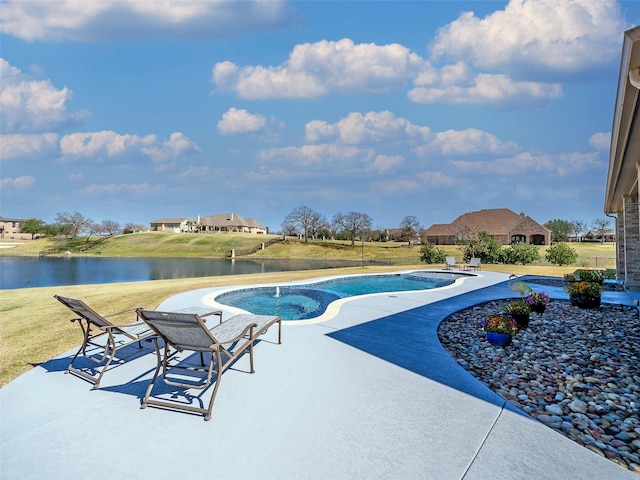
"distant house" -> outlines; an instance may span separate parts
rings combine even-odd
[[[640,26],[625,32],[620,67],[613,122],[608,173],[604,205],[604,213],[610,216],[615,215],[616,245],[616,275],[628,290],[640,290],[640,198],[638,186],[638,180],[640,173],[640,165],[637,160],[640,156],[640,111],[638,107],[640,84]]]
[[[387,241],[401,242],[405,242],[418,243],[419,239],[417,233],[411,236],[413,238],[407,238],[406,232],[401,228],[390,228],[384,230],[384,236]]]
[[[151,222],[151,231],[165,232],[173,232],[177,233],[182,232],[187,232],[194,231],[193,226],[193,221],[187,218],[164,218]]]
[[[449,224],[435,224],[424,231],[423,237],[426,241],[438,245],[450,245],[457,244],[472,235],[485,231],[500,244],[507,245],[517,242],[538,245],[549,245],[551,241],[551,231],[523,213],[518,214],[506,208],[486,209],[463,214]]]
[[[4,238],[5,235],[15,235],[21,233],[21,226],[24,221],[23,219],[16,219],[0,217],[0,237]]]
[[[605,230],[601,232],[597,230],[592,230],[585,234],[582,238],[587,241],[594,241],[615,242],[615,230]]]
[[[199,216],[196,220],[196,228],[203,232],[235,232],[244,233],[267,234],[269,230],[252,218],[246,218],[234,213],[224,213],[215,215],[205,216],[201,218]]]

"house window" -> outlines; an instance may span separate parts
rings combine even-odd
[[[515,243],[519,242],[524,243],[526,242],[526,237],[523,235],[512,235],[511,238],[511,243]]]

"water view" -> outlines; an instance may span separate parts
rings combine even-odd
[[[257,273],[334,268],[361,265],[356,261],[314,259],[304,260],[295,259],[271,260],[207,258],[127,258],[65,257],[8,257],[0,257],[0,290],[50,286],[111,283],[228,275],[250,274]]]

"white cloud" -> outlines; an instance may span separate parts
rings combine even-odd
[[[167,160],[176,159],[184,155],[194,153],[200,151],[200,149],[197,145],[181,132],[173,132],[169,139],[164,141],[161,146],[151,146],[142,148],[142,152],[146,154],[155,162],[162,162]],[[144,138],[154,137],[155,140],[155,136],[148,136]]]
[[[352,112],[346,117],[334,124],[329,124],[323,121],[317,120],[307,123],[305,127],[305,137],[308,142],[330,141],[334,140],[346,144],[360,144],[372,142],[386,142],[414,140],[425,141],[432,135],[428,127],[414,125],[406,119],[398,117],[388,111],[381,112],[370,112],[363,114],[356,112]]]
[[[589,143],[592,147],[599,151],[608,151],[610,147],[611,143],[611,132],[600,132],[591,136]]]
[[[484,68],[501,69],[513,72],[529,72],[539,69],[562,72],[577,72],[589,70],[595,65],[612,63],[619,55],[621,34],[627,27],[623,19],[619,4],[614,0],[510,0],[506,8],[479,19],[473,12],[464,12],[455,21],[440,29],[432,46],[432,52],[435,57],[445,57],[459,59]]]
[[[30,187],[36,183],[35,177],[29,176],[22,176],[16,178],[8,177],[0,180],[0,185],[2,188],[6,188],[25,189]]]
[[[42,134],[10,134],[0,135],[0,141],[2,144],[0,151],[0,161],[15,158],[28,158],[37,156],[49,152],[57,151],[57,145],[58,135],[54,133],[44,133]]]
[[[373,94],[400,90],[413,80],[414,88],[408,92],[408,98],[415,103],[448,103],[518,105],[539,105],[541,100],[557,99],[563,95],[560,84],[525,81],[515,81],[503,74],[474,73],[466,63],[458,62],[437,68],[404,46],[397,44],[378,45],[374,44],[355,44],[351,39],[343,39],[337,42],[323,41],[295,46],[287,61],[279,66],[239,66],[229,61],[218,62],[213,68],[212,79],[219,92],[232,92],[245,99],[296,98],[311,98],[332,94]],[[319,133],[323,125],[310,125]]]
[[[141,183],[137,184],[92,184],[82,189],[75,192],[76,194],[95,196],[124,194],[123,193],[141,196],[145,196],[150,194],[166,192],[169,189],[164,185],[151,185],[147,183]]]
[[[329,144],[321,144],[317,145],[305,145],[301,147],[290,147],[269,149],[261,152],[259,156],[260,160],[264,162],[289,164],[294,167],[305,167],[317,170],[335,171],[345,173],[354,169],[360,169],[365,166],[373,160],[374,154],[372,150],[365,150],[354,147]]]
[[[494,154],[501,154],[514,152],[518,150],[518,145],[514,142],[502,142],[493,134],[477,129],[468,129],[464,130],[449,130],[436,133],[434,141],[418,147],[415,150],[418,155],[423,156],[431,152],[438,152],[444,155],[463,155],[489,153]]]
[[[124,154],[132,149],[153,145],[157,140],[156,135],[149,135],[142,137],[127,134],[121,135],[111,131],[102,131],[98,132],[79,132],[63,136],[60,142],[60,147],[62,155],[66,157],[89,157],[105,155],[112,157]]]
[[[2,2],[2,14],[0,22],[0,32],[29,41],[61,41],[65,40],[86,41],[117,40],[137,38],[176,37],[182,38],[205,39],[233,37],[252,32],[285,28],[297,21],[295,10],[289,3],[281,0],[261,1],[257,0],[233,1],[209,0],[187,0],[170,2],[158,0],[102,0],[98,1],[76,0],[37,1],[33,0],[7,0]]]
[[[266,120],[264,116],[260,114],[252,114],[244,109],[237,109],[232,107],[222,115],[222,119],[217,124],[218,129],[223,135],[256,132],[263,130],[266,125]]]
[[[425,61],[405,47],[398,44],[377,45],[372,43],[368,44],[355,44],[351,39],[343,39],[339,41],[323,41],[302,44],[295,46],[287,61],[280,66],[250,66],[240,67],[228,61],[218,63],[213,67],[212,80],[220,91],[234,91],[242,98],[251,99],[284,98],[310,98],[331,93],[377,93],[395,90],[404,86],[408,79],[417,75],[419,71],[425,67]]]
[[[388,195],[402,195],[407,193],[416,191],[423,187],[420,182],[414,180],[400,179],[390,179],[380,182],[373,182],[371,185],[371,190]]]
[[[449,187],[454,185],[457,183],[455,179],[447,175],[442,172],[434,171],[425,171],[417,173],[417,177],[420,178],[425,185],[436,187]]]
[[[586,153],[576,152],[553,155],[547,154],[535,155],[529,152],[523,152],[513,157],[500,158],[487,161],[455,161],[451,162],[460,172],[474,175],[521,176],[530,173],[542,173],[563,176],[580,172],[603,165],[598,159],[598,153]]]
[[[509,106],[524,106],[532,104],[540,106],[541,101],[561,98],[563,94],[561,85],[557,83],[525,82],[516,82],[502,74],[478,74],[469,85],[453,84],[453,77],[443,84],[431,87],[419,86],[409,91],[407,95],[411,101],[424,104],[440,103]]]
[[[71,113],[66,109],[72,94],[68,88],[57,89],[49,80],[36,80],[23,75],[19,69],[10,65],[6,60],[0,58],[0,77],[2,81],[0,85],[0,109],[3,113],[0,117],[0,127],[3,132],[41,132],[58,128],[70,123],[80,122],[89,116],[88,112],[82,111]]]
[[[173,132],[169,138],[160,144],[156,135],[151,134],[143,137],[127,134],[118,134],[112,131],[101,131],[99,132],[78,132],[64,136],[60,141],[60,150],[64,159],[81,158],[89,158],[101,161],[106,157],[111,158],[128,158],[132,155],[141,154],[148,156],[152,161],[158,164],[158,168],[166,168],[160,164],[200,150],[198,146],[181,132]]]
[[[404,156],[396,155],[391,156],[387,155],[378,155],[373,161],[373,163],[369,166],[369,170],[374,171],[378,173],[384,173],[402,166],[405,162]]]

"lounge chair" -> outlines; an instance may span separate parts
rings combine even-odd
[[[447,256],[445,262],[445,269],[459,269],[459,264],[456,263],[455,257],[451,256]]]
[[[123,325],[115,325],[106,318],[135,310],[127,310],[106,316],[100,315],[82,301],[77,299],[54,295],[56,299],[76,314],[79,318],[72,318],[71,322],[77,321],[83,333],[83,340],[82,344],[71,360],[66,373],[72,373],[77,375],[93,384],[94,389],[98,389],[102,378],[114,359],[117,351],[132,344],[137,342],[142,349],[141,341],[154,333],[149,326],[143,322],[136,319],[134,323]],[[86,358],[102,366],[95,368],[75,368],[74,363],[80,353]],[[106,334],[105,344],[93,342],[96,338]],[[96,348],[99,353],[90,353],[86,351],[89,346]],[[97,376],[91,373],[92,370],[97,372]]]
[[[239,314],[223,322],[220,314],[220,322],[209,329],[205,324],[207,315],[199,315],[194,313],[166,312],[137,309],[138,316],[151,327],[158,337],[153,337],[157,357],[157,366],[140,408],[145,408],[150,405],[202,414],[205,420],[210,420],[213,404],[220,385],[222,373],[244,353],[249,352],[250,373],[254,373],[253,358],[254,341],[274,324],[278,322],[278,343],[281,344],[281,319],[275,316]],[[161,369],[165,385],[204,391],[215,381],[215,385],[207,409],[198,397],[199,406],[193,406],[193,396],[184,393],[185,401],[178,398],[182,395],[172,392],[171,399],[151,398],[151,394]],[[189,365],[189,358],[178,358],[177,354],[184,351],[196,352],[200,354],[201,367]],[[210,353],[209,366],[205,366],[204,353]],[[160,346],[158,339],[164,340],[164,346]]]
[[[471,258],[469,262],[466,266],[467,271],[468,270],[481,270],[481,259],[479,258]]]

